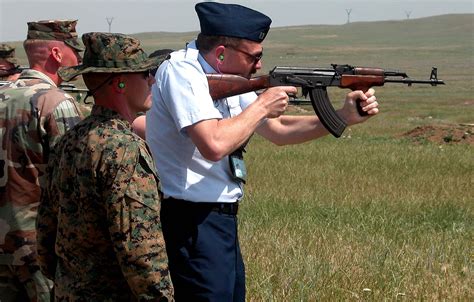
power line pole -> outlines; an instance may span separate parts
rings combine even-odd
[[[107,22],[109,27],[109,33],[111,33],[111,28],[112,22],[114,18],[115,17],[106,17]]]
[[[352,9],[346,9],[347,17],[347,24],[351,23],[350,22],[350,15],[352,11]]]
[[[411,11],[405,11],[405,12],[407,19],[410,19]]]

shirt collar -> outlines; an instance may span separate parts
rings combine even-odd
[[[128,128],[132,128],[129,122],[118,113],[115,111],[109,108],[98,105],[93,105],[90,115],[91,115],[99,117],[103,117],[107,119],[112,119],[119,120],[125,123]]]
[[[57,86],[51,78],[50,78],[45,74],[37,70],[31,69],[26,69],[21,72],[19,79],[40,79],[55,87],[57,87]]]
[[[201,54],[200,52],[199,52],[197,60],[198,60],[205,73],[217,73],[217,71],[210,65],[207,62]],[[197,50],[196,43],[196,41],[194,40],[187,45],[187,49],[193,49]]]

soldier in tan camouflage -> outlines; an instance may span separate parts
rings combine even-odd
[[[47,184],[39,206],[37,224],[38,234],[38,257],[42,272],[55,281],[55,299],[61,301],[173,301],[173,292],[159,214],[160,206],[158,186],[159,182],[147,144],[131,130],[131,124],[138,113],[148,110],[151,106],[151,87],[155,80],[148,72],[160,63],[159,58],[148,58],[141,48],[138,40],[121,34],[98,33],[83,34],[82,39],[86,48],[82,65],[61,70],[60,75],[67,81],[80,74],[95,101],[91,114],[63,137],[52,153],[47,170]]]
[[[63,134],[81,120],[82,116],[73,98],[57,87],[62,80],[57,73],[59,67],[77,65],[80,60],[78,52],[81,50],[75,29],[76,21],[42,21],[28,23],[28,33],[24,46],[31,69],[23,70],[18,80],[0,88],[0,274],[0,301],[50,301],[50,293],[53,283],[42,275],[36,261],[36,231],[35,224],[47,160],[56,143]]]
[[[19,76],[21,71],[19,67],[18,61],[15,56],[15,48],[9,45],[4,43],[0,43],[0,81],[15,81]]]

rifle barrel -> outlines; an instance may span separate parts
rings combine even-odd
[[[406,85],[419,84],[429,84],[433,86],[439,85],[443,85],[445,84],[443,80],[417,80],[406,78],[402,79],[385,79],[385,82],[397,83],[408,84]]]

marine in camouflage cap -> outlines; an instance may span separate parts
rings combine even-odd
[[[88,73],[135,73],[149,70],[159,65],[163,58],[162,56],[148,58],[146,54],[141,47],[139,40],[126,35],[115,33],[109,33],[91,32],[83,35],[82,40],[85,46],[85,51],[82,64],[77,66],[64,68],[59,71],[59,74],[63,80],[68,81],[81,74]]]
[[[28,22],[28,27],[27,40],[51,40],[62,41],[69,46],[79,51],[83,51],[83,48],[80,44],[78,40],[78,35],[76,29],[77,20],[42,20],[44,21]]]
[[[13,81],[17,79],[21,70],[19,67],[18,61],[15,57],[15,48],[9,45],[4,43],[0,43],[0,80]]]
[[[121,34],[101,33],[89,33],[82,36],[86,47],[84,65],[66,69],[66,80],[85,72],[83,80],[95,100],[90,115],[67,133],[52,151],[46,172],[47,182],[41,198],[37,216],[38,259],[42,272],[55,280],[55,301],[173,301],[173,288],[168,268],[168,264],[160,217],[159,180],[151,154],[145,141],[133,133],[130,124],[138,112],[148,110],[151,106],[151,88],[155,81],[148,70],[158,64],[159,59],[148,59],[137,40]]]
[[[10,44],[0,43],[0,59],[2,59],[12,64],[16,67],[18,67],[19,66],[18,61],[15,57],[15,48],[9,45]]]

